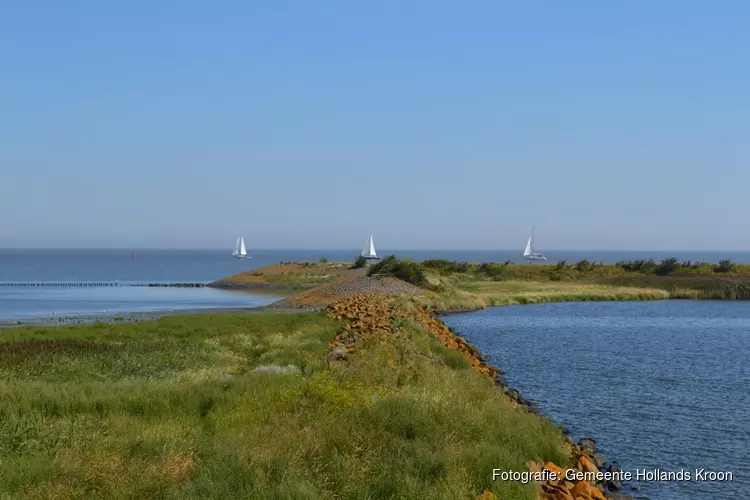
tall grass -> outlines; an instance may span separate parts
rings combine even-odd
[[[471,264],[441,260],[423,261],[428,279],[440,297],[428,297],[422,300],[431,302],[438,311],[470,310],[495,305],[553,301],[603,300],[638,300],[672,298],[750,300],[750,266],[736,264],[726,259],[715,265],[703,262],[679,262],[673,257],[657,263],[652,260],[624,261],[609,265],[583,260],[571,265],[564,260],[554,264],[527,265],[508,263],[493,263]],[[519,283],[525,289],[519,295]]]
[[[169,318],[153,322],[3,330],[0,346],[0,498],[403,498],[470,499],[486,488],[507,499],[534,498],[533,486],[509,482],[491,482],[492,468],[524,470],[526,462],[540,458],[564,464],[565,455],[558,432],[549,422],[510,406],[493,384],[472,371],[462,357],[440,345],[415,323],[402,320],[391,337],[371,339],[344,362],[327,365],[328,344],[340,327],[321,313],[194,316]]]
[[[555,302],[588,301],[655,300],[670,298],[670,292],[656,288],[606,285],[585,283],[548,281],[544,282],[522,281],[481,281],[464,278],[460,279],[443,277],[440,283],[443,292],[418,298],[420,302],[442,313],[481,309],[490,306]]]
[[[683,275],[665,276],[645,275],[641,276],[626,276],[614,278],[607,278],[596,280],[600,283],[610,285],[626,287],[630,286],[656,288],[668,291],[673,298],[713,299],[722,300],[750,300],[750,280],[743,276],[733,276],[727,275],[715,276],[707,275],[687,276]]]

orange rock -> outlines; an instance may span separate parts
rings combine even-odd
[[[594,486],[592,484],[585,481],[578,481],[575,485],[571,491],[571,493],[575,499],[581,499],[606,500],[606,497]]]
[[[551,484],[546,484],[544,490],[547,497],[556,500],[575,500],[574,496],[570,492],[564,488],[560,486]]]
[[[596,473],[599,472],[598,468],[592,463],[590,459],[585,456],[581,455],[578,460],[578,465],[580,470],[584,472]]]
[[[495,494],[487,490],[484,490],[477,498],[477,500],[494,500],[497,498]]]
[[[556,474],[558,478],[563,477],[564,477],[565,473],[563,469],[551,462],[548,462],[544,464],[544,468],[547,470]]]

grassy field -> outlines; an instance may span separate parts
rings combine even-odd
[[[342,328],[324,313],[283,314],[264,313],[176,317],[140,323],[0,330],[0,498],[403,498],[470,499],[488,488],[503,499],[534,498],[533,486],[491,480],[492,468],[524,470],[529,461],[542,459],[564,464],[567,454],[558,431],[548,422],[512,406],[490,380],[477,374],[460,355],[443,347],[420,325],[404,319],[393,325],[393,335],[365,340],[345,362],[328,363],[329,343]]]

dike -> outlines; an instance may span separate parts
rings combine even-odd
[[[478,350],[440,321],[432,310],[413,301],[397,301],[387,294],[367,293],[345,298],[331,303],[327,308],[328,314],[342,325],[342,331],[330,342],[328,363],[345,362],[348,355],[356,350],[358,343],[372,336],[388,336],[399,335],[393,328],[394,321],[400,318],[416,322],[447,348],[461,352],[475,372],[492,380],[498,388],[507,396],[509,405],[522,411],[528,411],[546,420],[533,403],[525,400],[518,391],[507,386],[502,377],[502,371],[488,364]],[[618,480],[566,480],[566,471],[551,463],[534,462],[527,464],[531,472],[553,471],[557,477],[540,484],[540,493],[543,498],[554,500],[604,500],[611,499],[626,500],[634,497],[616,492],[624,486]],[[607,464],[603,456],[596,454],[596,442],[591,438],[582,439],[576,444],[568,437],[566,429],[561,429],[562,439],[570,450],[570,461],[573,474],[585,473],[589,479],[601,472],[617,473],[619,469],[615,464]],[[486,491],[478,497],[484,500],[496,498],[493,493]]]

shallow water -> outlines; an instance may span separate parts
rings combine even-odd
[[[175,288],[118,286],[99,288],[68,288],[56,287],[28,288],[24,287],[0,288],[0,321],[27,321],[34,318],[63,317],[86,315],[111,315],[120,313],[219,308],[243,308],[267,305],[281,298],[274,295],[204,288]]]
[[[750,498],[750,305],[746,302],[689,301],[660,301],[656,302],[567,303],[515,306],[444,316],[443,321],[486,354],[490,363],[502,369],[509,385],[520,390],[525,398],[536,402],[540,410],[568,428],[574,438],[595,437],[600,452],[634,475],[632,494],[640,498],[675,500],[691,499]],[[691,481],[635,481],[636,472],[645,469],[691,472]],[[696,481],[695,469],[733,472],[733,481],[713,482]]]

